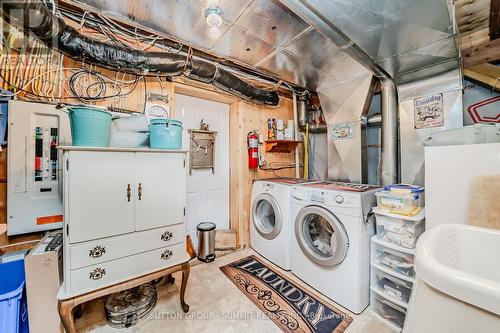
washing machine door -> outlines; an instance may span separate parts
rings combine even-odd
[[[271,194],[263,193],[255,198],[252,208],[252,218],[254,226],[260,235],[265,238],[270,240],[276,238],[281,231],[283,222],[280,208],[276,200]]]
[[[342,223],[335,215],[325,208],[317,206],[308,206],[301,209],[298,214],[295,221],[295,232],[298,243],[304,254],[312,261],[320,265],[329,267],[339,265],[346,257],[349,245],[348,235]]]

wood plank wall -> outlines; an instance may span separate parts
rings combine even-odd
[[[230,213],[231,225],[238,233],[238,244],[242,246],[246,246],[250,244],[249,236],[250,224],[250,207],[252,183],[255,179],[273,178],[277,176],[282,177],[295,177],[295,169],[285,169],[277,171],[274,173],[258,169],[253,171],[248,168],[247,133],[255,130],[263,134],[267,140],[267,118],[283,119],[286,123],[289,119],[293,119],[293,112],[292,101],[287,98],[281,98],[279,106],[275,107],[258,106],[242,101],[232,104],[230,110],[230,156],[239,156],[239,158],[231,158],[230,193],[231,202]],[[294,153],[266,153],[261,150],[267,162],[275,162],[292,163],[295,159]],[[302,153],[302,146],[298,149]]]

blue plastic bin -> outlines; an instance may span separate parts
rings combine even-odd
[[[76,146],[103,147],[107,147],[109,143],[109,136],[112,117],[111,113],[102,110],[97,108],[87,107],[68,107],[69,112],[72,140],[72,144]]]
[[[24,290],[25,283],[24,260],[17,260],[11,262],[0,264],[0,332],[5,333],[29,333],[28,322],[28,316],[26,298]]]
[[[182,122],[174,119],[152,119],[150,125],[150,147],[157,149],[180,149],[182,146]]]

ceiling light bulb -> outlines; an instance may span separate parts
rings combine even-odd
[[[221,26],[222,24],[222,18],[221,14],[222,12],[220,8],[218,7],[214,7],[216,8],[208,8],[205,13],[206,17],[206,21],[209,27],[213,28],[217,28]]]

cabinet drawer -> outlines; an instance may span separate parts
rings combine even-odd
[[[74,294],[78,294],[83,293],[121,282],[137,276],[184,262],[188,259],[184,242],[178,244],[161,248],[127,257],[102,263],[95,265],[70,271],[70,288],[69,293]]]
[[[133,233],[124,235],[101,239],[80,244],[69,247],[70,257],[70,270],[102,263],[111,260],[117,259],[163,247],[183,242],[185,235],[185,229],[184,224],[180,224]]]

